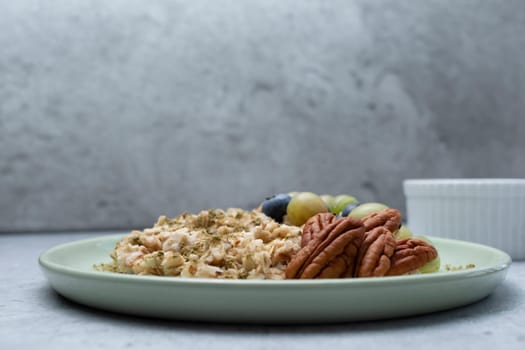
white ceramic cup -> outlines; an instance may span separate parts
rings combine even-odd
[[[407,226],[417,235],[424,235],[451,238],[475,242],[491,246],[505,251],[515,260],[525,260],[525,179],[408,179],[403,182],[404,193],[406,198]]]

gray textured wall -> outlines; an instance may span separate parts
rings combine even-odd
[[[172,215],[184,210],[195,211],[209,207],[254,206],[266,195],[281,191],[298,190],[333,193],[352,193],[364,200],[378,200],[404,209],[401,181],[408,177],[523,177],[525,172],[525,1],[450,0],[432,1],[241,1],[132,1],[126,0],[58,1],[0,0],[0,231],[20,230],[140,227],[150,225],[160,213]]]

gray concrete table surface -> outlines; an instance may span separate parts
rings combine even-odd
[[[182,349],[276,349],[334,349],[355,347],[390,349],[424,348],[429,349],[486,349],[500,347],[507,349],[525,349],[525,261],[514,262],[505,280],[490,296],[479,302],[462,308],[421,316],[390,320],[339,324],[288,326],[248,325],[232,325],[160,320],[121,315],[92,309],[70,302],[53,291],[40,271],[37,261],[39,254],[51,247],[60,243],[102,235],[109,232],[47,233],[0,234],[0,256],[2,268],[0,290],[0,349],[18,348],[65,349],[177,348]]]

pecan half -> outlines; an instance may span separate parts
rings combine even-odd
[[[386,228],[393,233],[398,230],[401,224],[401,215],[400,211],[392,208],[388,208],[377,212],[372,213],[362,219],[364,227],[367,232],[377,227],[381,226]]]
[[[301,242],[301,247],[306,246],[311,239],[320,232],[327,226],[332,223],[337,219],[332,213],[327,212],[325,213],[321,213],[312,217],[306,221],[303,227],[302,237]]]
[[[355,258],[364,235],[364,228],[359,220],[351,218],[334,218],[331,223],[322,227],[321,231],[311,230],[307,235],[307,242],[305,246],[301,248],[288,265],[285,271],[286,278],[299,278],[303,279],[314,278],[330,278],[349,277],[353,276]],[[316,218],[317,222],[322,222],[322,218]],[[315,227],[313,223],[311,227]]]
[[[415,270],[423,266],[427,263],[437,258],[438,257],[438,253],[435,247],[421,240],[413,238],[402,239],[398,241],[393,255],[391,259],[391,266],[387,273],[390,276],[406,274]]]
[[[378,277],[385,276],[391,268],[391,258],[396,247],[396,241],[391,231],[381,225],[365,233],[364,239],[359,249],[356,266],[355,277]]]

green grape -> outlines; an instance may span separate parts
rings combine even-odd
[[[437,258],[429,262],[417,270],[421,273],[431,273],[439,271],[440,267],[440,257],[438,256]]]
[[[292,192],[287,193],[292,197],[293,197],[300,193],[301,192],[294,191]]]
[[[329,209],[333,207],[335,203],[335,197],[331,195],[325,194],[323,195],[321,195],[320,198],[325,202]]]
[[[335,215],[339,214],[345,207],[347,205],[351,203],[355,203],[359,201],[354,197],[349,195],[343,194],[339,195],[334,198],[334,202],[332,206],[330,206],[330,211]]]
[[[287,222],[293,225],[300,226],[304,224],[308,219],[316,214],[323,212],[327,212],[328,210],[326,203],[317,195],[313,193],[309,192],[302,192],[294,196],[293,196],[288,205],[287,210]]]
[[[409,238],[413,236],[412,232],[409,230],[407,226],[404,225],[403,224],[395,234],[395,238],[398,240],[403,240],[401,239]]]
[[[349,217],[360,219],[372,213],[380,211],[388,208],[389,207],[381,203],[373,202],[367,202],[369,203],[364,203],[358,206],[350,212]]]

